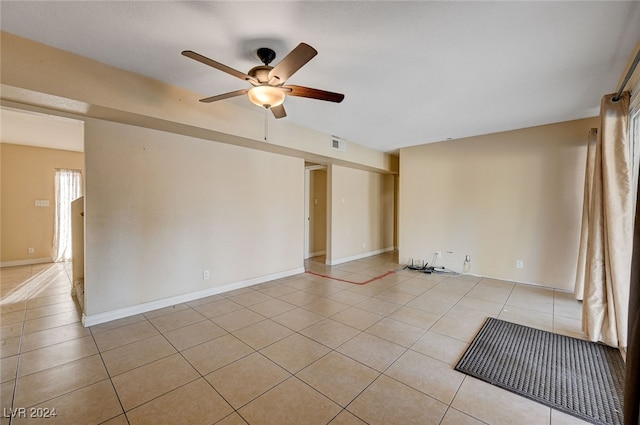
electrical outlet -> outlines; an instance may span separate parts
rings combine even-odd
[[[516,268],[521,270],[524,269],[524,264],[523,260],[516,260]]]
[[[471,258],[469,254],[468,253],[465,257],[465,262],[470,262],[471,260]]]
[[[35,252],[35,248],[33,247],[29,247],[28,250],[28,254],[34,254]]]
[[[210,277],[210,271],[208,270],[204,270],[203,273],[203,280],[208,280]]]

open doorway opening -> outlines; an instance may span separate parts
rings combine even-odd
[[[305,165],[305,230],[304,253],[304,259],[326,255],[327,235],[327,167],[322,165],[307,163]]]
[[[72,247],[72,202],[82,196],[82,171],[74,169],[56,169],[55,174],[55,208],[54,235],[52,253],[52,258],[54,262],[67,261],[71,260],[73,256]]]

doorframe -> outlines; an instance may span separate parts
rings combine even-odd
[[[304,260],[309,259],[311,254],[310,243],[310,216],[311,212],[310,208],[311,194],[310,179],[311,171],[318,170],[326,170],[328,166],[319,164],[311,164],[309,165],[305,165],[304,186],[304,227],[303,256]]]

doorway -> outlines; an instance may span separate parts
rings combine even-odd
[[[305,222],[304,259],[320,256],[326,254],[327,234],[327,167],[323,165],[313,164],[305,164]]]

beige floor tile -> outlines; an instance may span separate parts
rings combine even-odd
[[[232,332],[266,319],[265,317],[247,308],[242,308],[242,309],[223,314],[210,319],[215,323],[227,331]]]
[[[310,303],[303,306],[304,309],[308,310],[323,316],[328,317],[333,315],[350,307],[349,305],[325,298],[320,299]]]
[[[232,335],[228,334],[199,345],[183,351],[182,355],[203,375],[207,374],[241,358],[253,352],[252,348]]]
[[[253,291],[229,298],[233,301],[245,307],[248,307],[257,304],[272,300],[273,298],[268,295],[258,291]]]
[[[125,326],[147,320],[143,314],[138,314],[136,315],[127,317],[96,325],[90,327],[91,333],[95,335],[99,333]]]
[[[360,330],[364,330],[381,320],[384,316],[354,307],[350,307],[332,316],[331,319]]]
[[[300,331],[300,333],[328,347],[333,348],[337,347],[361,332],[359,330],[330,319],[326,319]]]
[[[449,408],[446,413],[440,425],[481,425],[485,424],[485,423],[453,408]]]
[[[504,306],[504,304],[473,298],[469,296],[465,296],[455,305],[458,307],[463,307],[471,310],[483,312],[488,316],[497,317],[502,310]]]
[[[162,333],[170,331],[202,321],[207,319],[207,318],[191,308],[188,308],[183,310],[149,319],[150,322]]]
[[[113,383],[123,407],[127,411],[198,378],[199,374],[178,354],[171,356],[137,368],[112,378]]]
[[[166,357],[176,353],[175,348],[161,335],[157,335],[152,337],[138,341],[106,351],[102,351],[102,358],[111,377],[116,376],[128,371]]]
[[[324,317],[315,313],[309,311],[298,307],[294,309],[273,317],[271,319],[295,331],[299,331],[325,319]]]
[[[105,351],[125,345],[160,334],[149,322],[145,320],[102,332],[94,335],[95,340],[97,345],[101,351]]]
[[[395,320],[424,329],[429,329],[441,316],[417,309],[405,306],[397,310],[387,317]]]
[[[70,293],[62,293],[64,294],[53,295],[44,297],[32,298],[28,300],[27,304],[28,308],[33,308],[60,303],[68,302],[71,298]]]
[[[465,375],[454,370],[450,364],[440,361],[414,351],[408,350],[383,373],[428,395],[446,404],[450,404],[453,399],[465,376]]]
[[[194,310],[198,311],[201,314],[210,319],[233,311],[238,310],[243,308],[242,306],[236,303],[229,299],[222,299],[205,304],[194,307]]]
[[[42,403],[46,401],[75,390],[98,382],[108,378],[108,375],[99,354],[84,358],[19,378],[16,385],[15,405],[27,407]]]
[[[76,322],[80,322],[81,316],[79,310],[75,310],[66,312],[30,320],[24,321],[24,334],[28,334],[69,324]]]
[[[96,354],[98,350],[91,336],[79,338],[31,351],[21,354],[18,376],[23,376],[34,373],[69,362]]]
[[[435,290],[443,292],[447,292],[458,295],[464,295],[470,291],[477,283],[476,281],[455,277],[451,277],[437,284],[434,288]]]
[[[290,377],[290,373],[259,353],[254,353],[239,360],[205,376],[205,377],[222,396],[237,410],[244,405]]]
[[[383,375],[372,384],[347,407],[349,411],[369,424],[374,425],[402,424],[407,425],[435,425],[439,424],[448,406],[422,393],[391,378]]]
[[[46,424],[61,425],[76,425],[99,424],[115,417],[123,413],[122,409],[112,385],[109,380],[102,381],[50,400],[36,406],[42,408],[55,409],[56,416],[46,419]],[[31,423],[33,420],[29,418],[16,418],[13,423],[17,425]],[[86,401],[91,399],[91,403]],[[45,418],[41,420],[45,423]]]
[[[5,314],[20,311],[25,311],[27,304],[27,300],[18,300],[11,302],[7,301],[3,299],[2,302],[4,303],[0,307],[0,314],[4,317]]]
[[[361,420],[347,410],[342,410],[328,425],[366,425],[366,423]]]
[[[150,401],[126,413],[131,425],[144,425],[148,424],[161,425],[189,424],[194,425],[210,425],[220,420],[234,411],[231,407],[204,379],[200,378]]]
[[[524,309],[513,306],[506,306],[504,308],[498,317],[499,319],[551,332],[553,331],[553,315],[540,312],[536,312],[532,314],[532,310]]]
[[[174,305],[163,308],[158,309],[147,312],[144,313],[144,317],[149,320],[165,315],[189,309],[188,305],[184,303]]]
[[[400,308],[400,305],[379,299],[371,298],[355,306],[359,308],[373,313],[384,315],[388,315]]]
[[[280,297],[281,300],[299,307],[304,306],[308,304],[321,299],[323,297],[301,290],[288,293]]]
[[[378,371],[382,372],[407,350],[406,348],[399,345],[373,335],[366,333],[362,333],[357,335],[336,349],[338,351]]]
[[[564,317],[579,320],[582,318],[582,309],[583,303],[575,298],[575,294],[559,290],[554,290],[554,315],[557,317]]]
[[[447,317],[443,317],[430,328],[429,331],[454,338],[467,343],[472,341],[477,333],[483,324],[478,324],[473,326],[461,320],[454,319]]]
[[[193,308],[199,306],[204,305],[210,303],[214,301],[217,301],[225,299],[223,295],[221,294],[215,294],[217,295],[213,295],[197,299],[186,303],[186,305],[187,305]]]
[[[261,350],[261,353],[285,369],[292,373],[296,373],[302,369],[326,354],[330,351],[327,347],[302,335],[295,333]]]
[[[429,292],[425,292],[425,293],[407,304],[406,306],[409,307],[425,311],[431,313],[435,315],[444,315],[447,311],[453,307],[454,303],[449,303],[434,299],[430,298]]]
[[[236,337],[256,350],[259,350],[292,334],[294,332],[286,327],[271,320],[268,319],[243,328],[233,333]]]
[[[17,370],[19,361],[19,356],[17,355],[7,357],[3,357],[0,361],[0,382],[4,382],[16,379]]]
[[[66,341],[73,339],[84,337],[90,335],[89,329],[83,327],[81,323],[78,322],[25,335],[23,337],[21,351],[25,352]]]
[[[60,303],[44,306],[33,308],[27,308],[25,316],[25,320],[35,319],[53,315],[73,311],[78,311],[79,307],[75,301],[71,297],[68,301]]]
[[[372,382],[381,374],[373,369],[334,351],[328,354],[310,365],[298,373],[296,376],[335,402],[345,407]]]
[[[25,319],[25,311],[16,311],[14,312],[6,313],[2,315],[2,321],[3,325],[5,325],[17,323],[22,323]]]
[[[23,322],[18,322],[20,323],[15,323],[7,325],[0,326],[0,339],[3,340],[11,338],[20,337],[22,334]]]
[[[428,331],[411,347],[411,349],[436,359],[447,363],[453,366],[456,365],[468,347],[467,343],[451,337]]]
[[[490,279],[483,279],[470,291],[466,295],[470,297],[492,302],[504,304],[507,300],[512,291],[515,286],[515,284],[511,282],[502,281]]]
[[[254,311],[263,316],[270,318],[272,317],[293,309],[297,307],[278,299],[271,299],[271,300],[261,303],[250,306],[249,308]]]
[[[243,420],[241,416],[235,412],[230,415],[226,417],[222,420],[216,423],[215,425],[247,425],[247,422]]]
[[[402,346],[404,347],[408,347],[412,345],[424,334],[425,330],[421,328],[398,321],[393,319],[385,318],[375,324],[366,330],[366,332]]]
[[[587,425],[590,423],[578,418],[556,410],[551,409],[551,425]]]
[[[576,338],[584,339],[588,339],[587,335],[583,332],[582,327],[582,322],[583,321],[564,317],[554,316],[553,323],[553,332],[559,334],[569,336]]]
[[[226,334],[226,331],[214,323],[209,320],[204,320],[172,331],[166,332],[163,334],[179,352],[181,351],[211,340]]]
[[[10,380],[12,381],[7,381],[0,384],[0,409],[3,409],[3,413],[4,412],[8,411],[12,406],[13,401],[15,384],[15,380]]]
[[[10,357],[16,355],[20,352],[21,342],[22,337],[18,336],[17,337],[9,338],[1,340],[0,345],[0,358]]]
[[[242,408],[239,412],[251,425],[267,425],[271,424],[286,425],[325,425],[341,411],[341,407],[293,376]]]
[[[553,314],[554,302],[553,289],[526,285],[516,285],[509,297],[506,303],[506,306],[513,306],[525,309],[532,310],[549,314]]]
[[[375,295],[374,298],[400,305],[404,305],[409,302],[416,298],[416,296],[405,292],[397,291],[396,292],[395,288],[385,290]]]
[[[327,296],[328,299],[334,300],[350,306],[353,306],[367,300],[369,297],[365,295],[358,294],[347,290],[344,290]]]
[[[125,415],[123,414],[118,416],[100,424],[101,425],[129,425],[129,423]]]
[[[463,382],[451,405],[455,409],[489,424],[496,425],[524,425],[535,424],[548,425],[550,417],[550,408],[489,384],[467,376]]]

